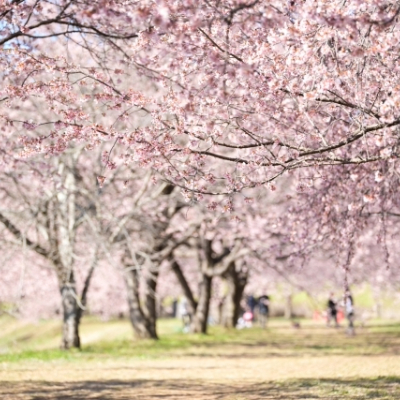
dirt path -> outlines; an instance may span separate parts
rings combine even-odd
[[[240,353],[228,356],[208,357],[183,357],[171,359],[122,359],[116,360],[73,362],[63,361],[41,362],[37,361],[3,364],[0,370],[0,396],[1,400],[88,399],[113,400],[143,399],[238,400],[269,399],[319,399],[364,398],[369,393],[369,398],[400,399],[400,379],[392,378],[400,373],[400,356],[367,356],[271,357],[265,358],[241,357]],[[378,377],[390,377],[379,383],[380,397],[371,396],[377,389],[371,378]],[[350,386],[354,388],[354,397],[344,397],[338,388],[344,388]],[[330,392],[330,397],[318,397],[323,396]],[[389,392],[389,397],[381,395]]]
[[[191,380],[200,380],[218,382],[234,382],[240,380],[255,382],[272,381],[286,379],[300,379],[343,378],[387,376],[392,376],[400,373],[400,356],[367,356],[325,356],[321,357],[295,357],[258,359],[220,357],[216,358],[194,358],[184,357],[177,359],[140,359],[97,362],[55,362],[26,362],[22,364],[8,364],[0,371],[0,381],[42,381],[55,382],[108,380],[151,380],[155,379],[168,380],[180,379]]]

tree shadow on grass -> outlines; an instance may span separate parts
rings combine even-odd
[[[264,399],[287,400],[301,399],[320,400],[338,400],[347,399],[351,400],[372,399],[394,400],[400,398],[400,377],[393,376],[370,379],[300,379],[277,382],[220,384],[206,381],[182,380],[178,379],[170,380],[134,380],[130,381],[120,380],[69,382],[2,382],[0,388],[0,395],[2,400],[47,400],[51,399],[64,400],[92,399],[101,400],[143,400],[148,399],[189,400],[247,400]]]
[[[185,355],[199,357],[203,356],[207,357],[211,354],[215,354],[215,349],[222,349],[238,345],[242,349],[238,352],[231,352],[227,355],[223,353],[224,357],[233,358],[264,358],[269,356],[276,357],[294,357],[315,356],[340,355],[360,355],[365,356],[388,355],[400,355],[400,338],[398,334],[386,334],[383,338],[382,334],[364,331],[353,337],[346,336],[344,332],[337,332],[333,331],[331,335],[311,335],[307,332],[299,332],[295,335],[290,335],[277,337],[275,336],[253,340],[234,343],[230,342],[222,342],[196,343],[195,340],[185,353]],[[196,347],[196,352],[190,349]],[[203,354],[200,350],[201,348],[205,350]]]

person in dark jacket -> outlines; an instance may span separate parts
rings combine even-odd
[[[258,301],[258,317],[260,325],[263,329],[265,329],[269,315],[269,303],[270,299],[268,295],[261,295]]]
[[[248,295],[246,299],[247,306],[252,313],[254,314],[254,311],[257,305],[257,301],[253,295]]]
[[[335,327],[339,327],[337,315],[337,304],[335,300],[334,299],[334,295],[335,294],[331,293],[330,294],[327,305],[327,326],[330,326],[331,321],[333,320],[335,324]]]

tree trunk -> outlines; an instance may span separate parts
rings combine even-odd
[[[197,304],[196,300],[195,300],[191,289],[185,277],[179,264],[174,260],[173,261],[171,265],[171,268],[175,274],[180,284],[184,294],[188,302],[187,307],[188,307],[188,311],[191,317],[194,316],[195,312],[197,308]]]
[[[128,296],[129,314],[131,323],[137,338],[142,339],[157,339],[156,329],[155,322],[155,317],[153,320],[149,320],[143,311],[140,303],[139,288],[139,282],[137,269],[126,268],[125,273],[125,280],[127,288]]]
[[[383,318],[382,317],[382,293],[379,287],[373,287],[373,292],[372,290],[373,295],[374,305],[375,317],[379,319]]]
[[[156,327],[157,315],[157,306],[156,291],[158,275],[159,275],[158,268],[153,271],[149,271],[149,275],[146,280],[145,299],[145,306],[144,313],[148,322],[148,327],[152,338],[157,339]]]
[[[77,293],[76,289],[75,282],[72,281],[63,285],[60,289],[62,299],[63,315],[63,328],[61,348],[64,349],[76,348],[80,348],[79,325],[79,306],[77,300]]]
[[[80,323],[83,313],[86,309],[87,301],[87,296],[89,289],[92,277],[97,264],[98,258],[98,248],[96,248],[96,249],[92,263],[85,279],[84,284],[81,295],[81,305],[78,309],[78,313],[77,317],[78,325],[80,325]]]
[[[197,305],[196,312],[193,317],[191,322],[190,329],[192,333],[207,333],[208,320],[210,304],[211,296],[212,277],[202,274],[202,280],[200,284],[200,293],[199,300]]]
[[[63,310],[63,329],[62,348],[66,349],[73,348],[80,348],[79,325],[81,313],[79,301],[77,293],[73,269],[74,263],[73,259],[75,238],[75,181],[74,168],[61,161],[58,166],[58,173],[62,176],[63,184],[61,188],[57,193],[54,203],[49,204],[48,213],[48,225],[49,239],[53,252],[53,262],[56,268],[60,284]]]
[[[228,291],[223,305],[222,316],[222,325],[227,328],[233,328],[236,326],[240,313],[240,304],[247,281],[247,273],[242,271],[237,271],[236,268],[235,263],[232,263],[224,276],[228,287]]]
[[[284,317],[290,319],[294,317],[293,307],[292,298],[292,294],[288,294],[286,297],[286,302],[285,313]]]

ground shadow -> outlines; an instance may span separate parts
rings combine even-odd
[[[400,398],[400,376],[396,376],[367,379],[300,379],[277,382],[220,384],[216,383],[191,380],[180,380],[179,378],[171,380],[136,380],[128,381],[116,380],[69,382],[2,382],[0,388],[0,399],[5,400],[47,400],[51,399],[64,400],[90,399],[103,400],[138,400],[157,399],[180,400],[186,399],[195,400],[247,400],[264,399],[287,400],[301,399],[326,400],[347,399],[351,400],[374,399],[394,400]]]
[[[328,334],[324,332],[323,334],[311,334],[307,331],[301,331],[289,335],[275,334],[268,336],[269,335],[261,332],[259,340],[248,340],[220,342],[216,341],[212,341],[200,343],[194,340],[186,339],[187,343],[190,344],[185,352],[186,356],[206,357],[216,354],[216,349],[220,350],[224,357],[233,358],[296,357],[312,356],[343,355],[357,355],[366,356],[389,355],[400,355],[400,337],[397,332],[391,333],[385,333],[384,338],[380,332],[370,332],[366,330],[360,330],[356,336],[350,337],[345,334],[345,331],[339,331],[333,330]],[[236,346],[240,346],[240,351],[226,353],[223,348],[231,348]],[[177,349],[171,348],[169,349],[162,349],[161,352],[172,352]]]

